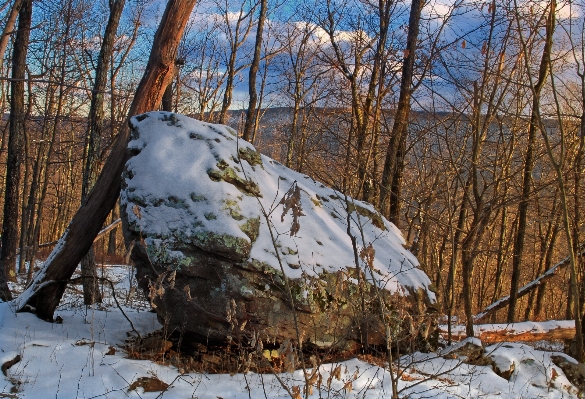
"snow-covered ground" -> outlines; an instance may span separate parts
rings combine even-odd
[[[224,374],[180,373],[177,368],[147,360],[128,359],[123,348],[132,326],[109,295],[104,306],[90,310],[81,305],[80,293],[69,290],[56,314],[62,318],[62,324],[46,323],[27,313],[15,314],[10,303],[0,303],[0,363],[6,373],[0,385],[0,398],[198,398],[202,399],[261,398],[304,397],[305,379],[301,370],[276,375],[251,373],[234,375]],[[491,359],[488,365],[467,365],[460,349],[467,343],[481,344],[478,339],[469,339],[433,354],[416,353],[400,359],[400,367],[394,365],[392,373],[381,363],[373,365],[357,359],[321,365],[315,373],[309,369],[312,385],[310,398],[392,398],[392,381],[399,369],[401,374],[395,381],[400,398],[577,398],[577,390],[565,377],[561,369],[552,363],[551,355],[559,353],[541,351],[520,343],[506,343],[485,347],[486,358]],[[129,266],[105,267],[107,277],[117,282],[117,298],[125,314],[140,333],[145,334],[161,328],[154,313],[148,312],[147,303],[130,290],[132,271]],[[144,393],[144,378],[158,379],[168,385],[167,389]],[[507,379],[497,375],[493,368],[511,372]],[[7,369],[7,365],[18,356],[20,360]]]

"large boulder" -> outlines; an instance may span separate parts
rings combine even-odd
[[[354,200],[257,152],[252,145],[238,138],[236,132],[229,127],[205,123],[172,113],[153,112],[131,118],[132,139],[128,147],[130,154],[124,173],[121,205],[126,243],[132,246],[131,256],[137,268],[137,279],[163,324],[170,330],[212,342],[258,337],[269,341],[300,340],[320,346],[349,343],[364,338],[359,327],[368,326],[368,342],[382,344],[387,330],[380,320],[402,322],[406,311],[419,316],[435,303],[428,276],[419,269],[417,259],[403,247],[405,243],[396,227],[380,215],[370,204]],[[357,257],[349,234],[355,237]]]

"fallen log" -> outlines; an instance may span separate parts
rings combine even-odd
[[[521,298],[540,286],[541,284],[557,275],[559,271],[570,264],[570,259],[568,256],[547,270],[541,275],[518,290],[517,299]],[[485,308],[479,313],[474,316],[473,317],[474,322],[478,322],[496,311],[508,306],[511,297],[508,295],[491,304]],[[580,250],[577,256],[581,256],[585,255],[585,243],[580,244]]]
[[[93,242],[97,241],[106,234],[115,228],[120,224],[121,224],[121,218],[119,218],[113,222],[109,225],[102,229],[95,237]],[[58,240],[56,241],[49,242],[43,243],[38,245],[38,248],[42,248],[52,246],[57,244]],[[31,246],[26,246],[28,247],[23,247],[26,249],[34,248]],[[20,248],[17,249],[17,254],[20,253]]]
[[[474,335],[484,343],[490,344],[501,342],[513,342],[520,341],[531,342],[543,340],[565,340],[574,338],[575,334],[575,327],[574,320],[553,321],[542,322],[525,322],[501,324],[492,324],[474,325]],[[454,341],[460,341],[466,338],[465,326],[452,326],[452,332],[451,339]],[[439,325],[439,332],[442,338],[448,340],[448,332],[447,325]]]

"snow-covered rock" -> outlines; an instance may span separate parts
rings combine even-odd
[[[379,308],[377,291],[396,302],[396,298],[413,313],[423,313],[436,302],[428,277],[419,268],[417,259],[403,247],[405,243],[397,228],[380,215],[370,204],[348,198],[305,175],[297,173],[258,153],[252,145],[238,138],[236,132],[225,126],[205,123],[172,113],[154,112],[131,118],[132,138],[129,144],[130,158],[126,165],[121,196],[121,206],[126,240],[133,243],[132,258],[136,264],[139,283],[155,307],[160,322],[177,331],[212,341],[255,336],[278,340],[302,338],[317,345],[326,346],[342,341],[346,343],[357,338],[356,325],[364,323],[370,309]],[[370,339],[381,342],[384,329],[379,323],[379,314],[371,316]],[[357,239],[357,248],[361,257],[357,269],[348,224],[350,233]],[[365,281],[365,311],[357,287],[359,281]],[[290,305],[290,296],[294,297],[295,313]]]

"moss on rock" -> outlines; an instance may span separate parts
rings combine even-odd
[[[245,223],[239,226],[240,230],[249,237],[252,243],[254,243],[255,242],[259,235],[260,221],[260,217],[256,217],[258,218],[251,218],[247,219]]]
[[[248,148],[240,147],[238,150],[238,154],[240,158],[245,160],[252,166],[259,165],[263,166],[262,162],[261,155],[256,151],[250,148]]]
[[[382,217],[378,212],[370,210],[354,203],[349,203],[348,209],[350,213],[356,211],[360,215],[365,217],[371,220],[373,225],[379,229],[383,231],[387,230]]]
[[[259,187],[256,183],[250,180],[244,179],[237,175],[236,171],[232,168],[219,163],[217,165],[220,170],[214,169],[210,169],[206,171],[211,180],[218,182],[220,181],[224,181],[233,185],[237,188],[243,193],[250,196],[262,197]]]
[[[249,255],[251,247],[251,242],[245,238],[232,236],[227,234],[218,234],[206,231],[202,231],[193,235],[192,239],[194,244],[206,251],[220,253],[228,255],[232,258],[236,257],[241,260],[247,258]]]

